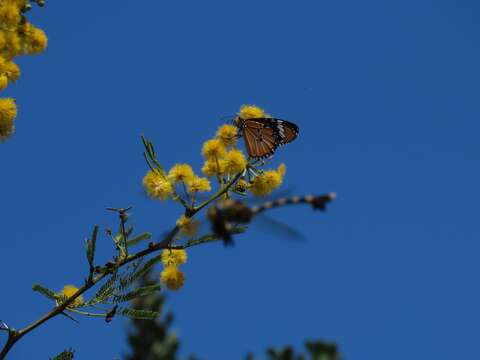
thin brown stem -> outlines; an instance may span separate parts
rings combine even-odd
[[[77,298],[111,273],[108,269],[111,269],[112,262],[108,262],[103,268],[100,268],[100,274],[96,276],[88,278],[83,286],[78,289],[73,295],[57,306],[29,325],[19,330],[10,330],[8,339],[0,353],[0,360],[3,360],[15,344],[24,336],[54,317],[60,314]],[[178,226],[175,226],[165,238],[160,243],[150,243],[147,248],[131,255],[127,255],[122,259],[118,259],[113,262],[115,270],[135,260],[143,257],[157,251],[171,247],[171,243],[179,231]],[[187,205],[186,210],[187,215],[192,216],[227,192],[230,188],[240,177],[242,173],[239,173],[228,182],[222,188],[203,203],[197,207],[191,208]],[[124,221],[121,215],[122,230],[122,234],[125,240],[126,235],[126,231],[124,227]],[[175,247],[179,249],[184,247]],[[194,244],[190,244],[192,247]]]
[[[243,172],[240,172],[234,177],[217,192],[208,199],[205,202],[198,206],[193,208],[192,212],[193,214],[192,215],[198,212],[206,206],[207,206],[227,192],[237,180],[241,177],[242,173]]]
[[[9,331],[9,336],[0,354],[0,360],[4,359],[16,342],[20,340],[24,336],[38,327],[47,321],[63,312],[73,301],[96,284],[107,276],[111,272],[105,271],[91,279],[87,279],[84,285],[77,290],[73,295],[57,306],[29,325],[17,331],[13,330]],[[137,259],[148,255],[154,252],[170,247],[170,243],[178,232],[178,227],[175,227],[160,243],[151,243],[147,248],[129,256],[119,261],[115,265],[117,269]],[[109,268],[108,262],[103,268],[104,269]]]

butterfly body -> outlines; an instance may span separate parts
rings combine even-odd
[[[250,157],[257,159],[265,158],[273,155],[276,149],[280,146],[292,142],[297,136],[299,132],[298,126],[288,121],[274,118],[257,118],[247,119],[237,118],[236,123],[242,136],[244,139],[247,151]]]

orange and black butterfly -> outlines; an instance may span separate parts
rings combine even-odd
[[[299,132],[299,127],[295,124],[288,121],[274,118],[261,118],[243,119],[238,116],[235,120],[236,124],[244,139],[247,151],[250,157],[257,159],[262,159],[271,156],[279,146],[292,142],[297,136]]]

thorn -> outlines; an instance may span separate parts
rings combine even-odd
[[[120,213],[120,214],[124,214],[133,208],[132,207],[131,205],[130,207],[124,208],[112,208],[110,207],[105,209],[107,210]]]
[[[0,330],[9,331],[10,331],[10,329],[8,325],[2,320],[0,320]]]
[[[71,316],[64,312],[61,312],[61,314],[73,321],[77,323],[78,324],[80,324],[80,322]]]

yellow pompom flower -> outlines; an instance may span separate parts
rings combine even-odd
[[[60,290],[60,295],[65,297],[68,298],[72,297],[78,290],[78,288],[73,285],[65,285],[61,291]],[[82,296],[81,295],[75,299],[75,300],[68,306],[73,308],[82,306],[84,304],[84,300]]]
[[[217,131],[216,136],[224,145],[225,146],[235,146],[236,144],[237,137],[238,133],[238,129],[237,127],[233,125],[225,124],[220,127]]]
[[[197,233],[199,226],[200,228],[200,223],[194,219],[182,215],[177,221],[176,224],[180,230],[180,234],[186,236],[190,237],[195,235]]]
[[[5,3],[9,3],[14,4],[21,9],[25,6],[26,2],[26,0],[4,0]]]
[[[187,188],[189,193],[206,192],[211,191],[211,188],[210,181],[206,178],[195,176],[195,177],[187,182]]]
[[[247,162],[246,158],[240,150],[231,150],[226,154],[225,161],[225,171],[231,174],[236,174],[241,172],[246,168]]]
[[[185,263],[187,260],[187,254],[185,250],[183,249],[165,249],[164,251],[163,249],[161,256],[161,260],[164,265],[164,266],[173,265],[171,264],[178,266]]]
[[[12,30],[17,27],[21,19],[20,10],[18,6],[14,4],[0,4],[0,24],[2,24],[2,27]]]
[[[11,98],[0,99],[0,140],[4,140],[12,134],[14,130],[14,120],[17,114],[17,110],[15,100]]]
[[[6,33],[2,31],[0,31],[0,63],[2,63],[6,60],[4,58],[6,54],[5,48],[7,43]]]
[[[0,6],[4,6],[8,4],[8,5],[12,5],[16,6],[21,9],[25,4],[26,0],[1,0],[0,2]]]
[[[170,170],[168,174],[168,177],[170,181],[174,183],[183,182],[187,182],[194,178],[194,173],[190,165],[186,164],[175,164]]]
[[[143,180],[143,185],[148,195],[152,198],[160,200],[165,200],[173,194],[174,190],[172,185],[166,177],[154,171],[150,170],[145,176]]]
[[[0,53],[4,58],[10,59],[22,53],[22,43],[20,37],[16,32],[12,32],[4,33],[0,32]]]
[[[261,118],[266,117],[266,114],[263,109],[260,108],[254,105],[242,105],[240,109],[238,116],[242,119],[248,119]]]
[[[165,284],[169,289],[174,290],[178,290],[183,286],[185,281],[185,277],[183,273],[179,270],[177,266],[173,265],[168,265],[162,270],[160,277],[161,282]]]
[[[225,164],[226,166],[225,160],[221,159],[207,159],[202,167],[202,171],[206,176],[211,177],[216,176],[220,176],[224,175],[225,171]]]
[[[0,77],[0,91],[5,89],[7,87],[8,83],[8,79],[6,75],[5,74],[1,74]]]
[[[250,187],[252,194],[256,196],[264,196],[270,194],[274,190],[279,187],[282,183],[284,174],[286,169],[284,163],[278,167],[278,170],[272,170],[266,171],[259,175],[254,178],[253,182]]]
[[[9,62],[5,62],[1,68],[2,68],[2,72],[6,75],[9,81],[15,83],[18,79],[20,76],[20,69],[17,64],[11,61],[7,61]]]
[[[286,165],[283,163],[282,163],[278,166],[277,171],[280,174],[282,178],[285,176],[286,172]]]
[[[42,29],[36,28],[35,27],[28,33],[28,37],[27,40],[29,44],[28,53],[31,54],[36,54],[40,53],[46,49],[47,45],[47,41],[48,41],[47,37],[45,33]]]
[[[226,153],[225,145],[223,144],[221,140],[217,139],[212,139],[207,141],[203,144],[202,151],[203,156],[207,158],[208,159],[215,158],[219,159],[224,157]]]

